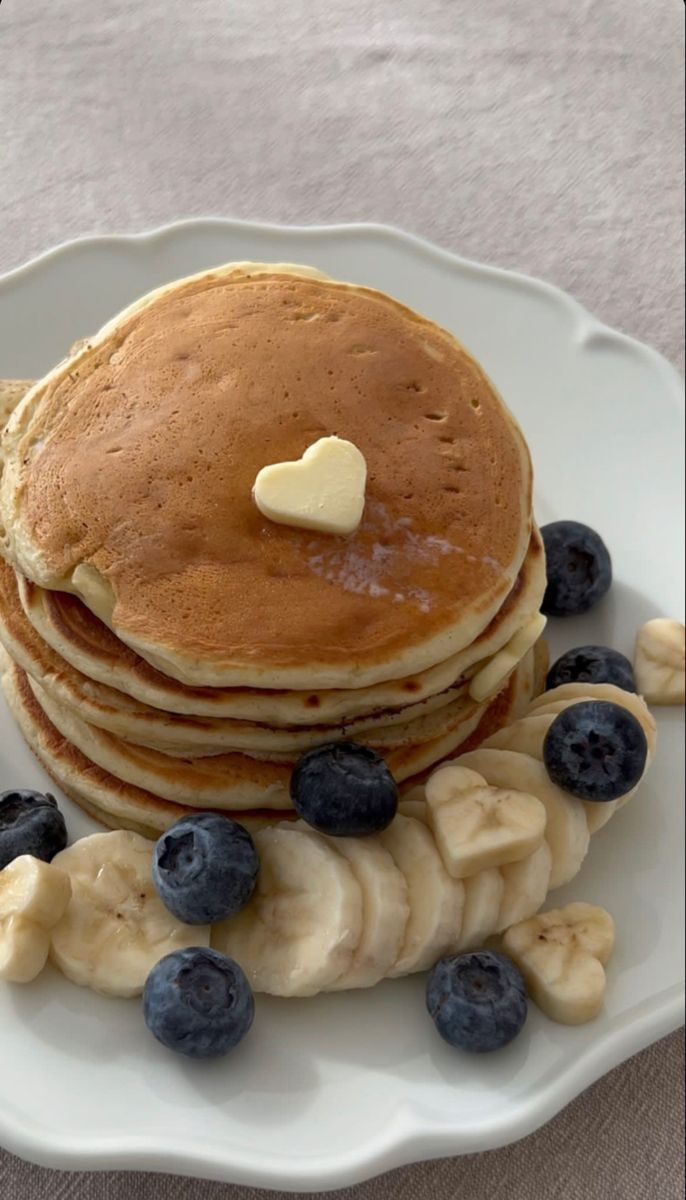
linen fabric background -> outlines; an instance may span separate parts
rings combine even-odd
[[[215,215],[298,223],[377,220],[396,224],[467,256],[541,276],[567,289],[603,320],[656,346],[680,367],[683,363],[683,6],[679,0],[459,0],[219,0],[71,1],[3,0],[0,11],[0,272],[68,238],[92,232],[137,232],[180,217]],[[674,1200],[683,1195],[683,1033],[677,1033],[645,1051],[601,1080],[535,1135],[500,1151],[409,1167],[335,1195],[356,1200],[477,1200],[505,1195],[511,1200]],[[171,1177],[124,1173],[61,1173],[27,1165],[0,1150],[0,1196],[16,1200],[250,1200],[261,1194],[251,1189]]]

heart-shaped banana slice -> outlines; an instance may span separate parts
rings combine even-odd
[[[482,870],[521,860],[533,853],[543,842],[546,823],[546,809],[539,799],[525,792],[490,786],[479,773],[453,762],[440,768],[431,775],[426,784],[427,815],[439,850],[447,870],[456,879],[467,878]]]
[[[532,999],[552,1020],[565,1024],[581,1024],[593,1019],[601,1009],[606,989],[605,967],[614,948],[615,928],[613,919],[605,909],[587,903],[577,902],[535,916],[508,929],[502,940],[503,949],[520,968]]]
[[[364,457],[358,448],[349,441],[332,436],[321,438],[306,450],[301,459],[267,465],[258,472],[253,489],[254,500],[261,513],[273,522],[333,534],[350,534],[359,527],[364,508],[367,467]]]
[[[635,643],[634,668],[638,689],[648,703],[659,705],[683,705],[685,701],[686,657],[685,651],[686,633],[684,625],[674,619],[656,618],[647,622],[639,629]]]
[[[61,918],[70,900],[71,888],[69,876],[57,867],[29,855],[22,855],[10,862],[0,873],[0,979],[21,983],[32,981],[43,969],[48,956],[51,930]]]

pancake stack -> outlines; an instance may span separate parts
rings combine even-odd
[[[0,494],[0,635],[4,693],[26,739],[57,784],[83,808],[109,826],[156,834],[190,809],[220,809],[249,825],[292,816],[289,782],[294,761],[310,747],[342,739],[363,741],[383,755],[400,784],[409,789],[438,761],[481,740],[524,709],[538,688],[544,667],[539,610],[545,584],[544,555],[532,514],[531,465],[524,437],[480,366],[448,333],[379,292],[334,281],[303,267],[233,264],[159,289],[127,309],[35,385],[5,387],[0,404],[13,411],[3,437]],[[266,464],[299,459],[310,444],[332,434],[355,443],[368,464],[362,525],[346,537],[277,525],[259,513],[251,492],[257,474]]]

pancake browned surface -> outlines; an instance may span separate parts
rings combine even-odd
[[[530,538],[531,476],[527,449],[521,434],[480,367],[450,335],[382,294],[325,280],[278,274],[253,276],[228,268],[169,286],[122,315],[88,346],[31,390],[12,418],[6,435],[1,507],[8,555],[18,568],[40,585],[75,591],[127,642],[173,677],[196,684],[280,687],[356,687],[422,670],[470,644],[498,611],[518,574]],[[345,540],[272,525],[261,517],[250,496],[255,476],[264,463],[298,458],[317,437],[334,433],[354,441],[368,460],[368,488],[364,519],[358,532]]]

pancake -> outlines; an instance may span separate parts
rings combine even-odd
[[[317,726],[312,729],[276,730],[241,722],[224,722],[230,729],[217,729],[218,721],[212,731],[224,744],[208,743],[203,736],[195,740],[187,736],[187,730],[178,736],[178,726],[168,725],[155,709],[147,724],[137,720],[141,715],[95,706],[63,703],[45,683],[29,672],[30,681],[40,687],[50,699],[89,724],[141,749],[148,749],[173,759],[196,759],[219,758],[237,753],[261,762],[292,762],[301,754],[314,747],[340,740],[358,740],[385,754],[404,746],[415,746],[475,723],[485,706],[485,701],[475,702],[465,689],[456,689],[425,703],[411,721],[400,723],[396,714],[385,723],[365,720],[334,726]],[[181,742],[186,742],[187,750],[181,748]],[[188,719],[176,718],[180,723]]]
[[[534,528],[529,549],[516,583],[497,614],[473,645],[447,661],[413,676],[351,691],[332,690],[281,692],[275,690],[190,688],[163,675],[123,643],[75,596],[57,591],[48,591],[19,576],[18,585],[23,610],[42,640],[79,673],[68,684],[72,695],[93,695],[93,687],[83,682],[85,677],[140,701],[143,705],[174,714],[253,721],[271,728],[333,724],[417,704],[454,686],[506,644],[540,606],[545,587],[545,563],[540,533]],[[8,568],[0,566],[0,608],[16,609]],[[25,640],[27,634],[15,632],[15,636]],[[69,695],[56,697],[69,703]],[[34,675],[26,661],[22,665]]]
[[[27,743],[51,778],[66,795],[91,816],[110,828],[127,828],[154,839],[181,817],[198,810],[165,800],[117,779],[90,761],[65,739],[50,722],[33,695],[23,672],[3,656],[2,686],[9,707]],[[274,821],[275,814],[269,810],[245,810],[235,813],[228,810],[221,810],[248,828],[258,828]],[[279,812],[279,821],[295,818],[295,813]]]
[[[23,668],[55,704],[73,713],[78,719],[115,735],[119,739],[175,757],[203,757],[238,751],[263,761],[291,761],[306,749],[331,741],[346,739],[360,740],[377,749],[390,751],[405,745],[416,745],[474,724],[485,706],[469,697],[469,682],[409,708],[329,726],[282,728],[274,730],[252,723],[210,718],[190,718],[149,708],[111,689],[81,677],[42,642],[16,602],[14,612],[7,609],[7,594],[2,587],[3,580],[14,583],[12,571],[0,568],[0,641],[13,659]]]
[[[5,554],[18,570],[43,587],[73,592],[125,642],[164,673],[193,686],[284,688],[358,688],[423,671],[467,648],[496,615],[518,576],[531,533],[531,467],[525,439],[480,367],[449,334],[377,291],[265,268],[261,275],[233,265],[164,287],[122,313],[83,349],[32,388],[16,410],[2,439],[5,463],[0,498]],[[356,443],[368,462],[365,516],[357,533],[343,539],[275,525],[262,519],[250,495],[257,471],[267,463],[297,458],[317,437],[333,432]]]
[[[138,702],[113,689],[79,675],[39,638],[18,604],[11,611],[2,585],[8,574],[14,589],[14,574],[5,566],[0,568],[0,641],[14,661],[44,690],[49,698],[83,720],[127,741],[176,757],[218,756],[227,751],[239,751],[257,759],[290,761],[305,750],[329,741],[353,738],[378,748],[393,747],[427,741],[471,719],[484,706],[469,697],[468,682],[410,707],[331,726],[272,728],[252,723],[219,718],[195,718],[161,712]]]
[[[149,748],[132,744],[86,722],[73,711],[54,701],[36,681],[27,676],[32,691],[48,718],[64,737],[91,760],[117,777],[164,798],[195,807],[288,809],[291,805],[288,788],[291,772],[297,756],[285,756],[277,760],[261,759],[238,752],[231,752],[205,757],[173,757]],[[486,706],[472,705],[466,715],[463,711],[434,737],[400,747],[380,750],[398,782],[433,762],[468,736],[477,725]]]
[[[5,609],[5,641],[12,655],[60,701],[80,709],[84,718],[125,738],[172,753],[213,753],[222,748],[255,748],[255,741],[232,739],[222,721],[215,728],[194,720],[184,728],[172,719],[175,711],[197,716],[225,716],[271,726],[329,724],[367,715],[374,720],[349,730],[353,734],[380,725],[408,721],[421,712],[419,706],[426,697],[435,697],[432,708],[440,707],[452,698],[447,690],[473,674],[488,656],[496,653],[539,607],[546,581],[541,536],[534,528],[529,549],[515,585],[489,626],[467,650],[417,676],[351,691],[283,692],[248,689],[191,689],[162,675],[125,645],[72,594],[45,591],[20,577],[19,586],[25,611],[42,637],[62,658],[59,664],[33,641],[27,645],[27,629],[17,628],[16,599],[6,570],[0,562],[0,617]],[[14,405],[28,385],[20,382],[0,381],[0,402],[4,391]],[[287,741],[265,735],[261,742],[279,752],[289,749]],[[162,724],[147,709],[151,706],[166,709]],[[137,705],[121,695],[122,691],[144,706],[130,728]],[[315,743],[295,739],[291,749]],[[102,682],[103,689],[94,688],[92,680]],[[407,705],[405,716],[394,710]],[[70,676],[67,663],[77,668]]]
[[[165,800],[119,779],[92,762],[61,734],[49,720],[33,694],[26,675],[0,650],[3,689],[9,706],[26,741],[50,776],[68,797],[92,816],[110,828],[128,828],[155,838],[182,815],[197,810]],[[533,682],[533,654],[530,653],[491,708],[498,713],[499,727],[524,712],[530,700]],[[295,815],[291,810],[268,811],[264,809],[222,810],[249,828],[287,819]],[[414,776],[408,775],[400,792],[410,794],[424,776],[420,773]],[[443,757],[456,753],[461,747],[453,746],[444,748]]]
[[[0,640],[11,657],[45,690],[50,699],[72,711],[83,720],[127,741],[178,757],[217,755],[227,750],[244,752],[254,757],[268,760],[291,759],[312,746],[343,738],[362,740],[378,749],[410,745],[433,738],[457,728],[460,721],[471,721],[479,706],[469,697],[469,681],[407,708],[391,710],[331,726],[298,727],[273,729],[253,723],[167,714],[131,699],[122,693],[81,676],[39,637],[19,604],[13,570],[0,561]]]
[[[290,758],[313,746],[345,736],[363,738],[373,745],[397,745],[417,740],[416,722],[440,710],[445,712],[435,729],[453,725],[458,703],[468,716],[475,707],[468,694],[468,682],[410,707],[331,726],[325,725],[270,728],[264,725],[221,718],[186,716],[162,711],[143,704],[106,685],[95,682],[80,674],[39,638],[16,600],[17,611],[8,610],[2,584],[7,567],[4,563],[0,568],[0,641],[14,661],[42,686],[51,699],[74,712],[84,720],[125,740],[177,757],[218,755],[226,751],[241,751],[258,758]],[[14,592],[14,575],[10,572]]]
[[[221,718],[200,718],[166,713],[141,703],[112,688],[82,676],[41,639],[25,615],[18,600],[14,571],[0,560],[0,641],[12,659],[55,700],[87,721],[126,740],[176,756],[219,754],[226,750],[244,751],[265,758],[292,757],[313,746],[342,737],[364,737],[370,745],[393,746],[415,742],[454,727],[459,710],[469,717],[477,706],[468,695],[468,681],[407,708],[382,711],[375,715],[330,726],[268,728],[264,725]],[[427,727],[427,718],[433,716],[433,722]]]

